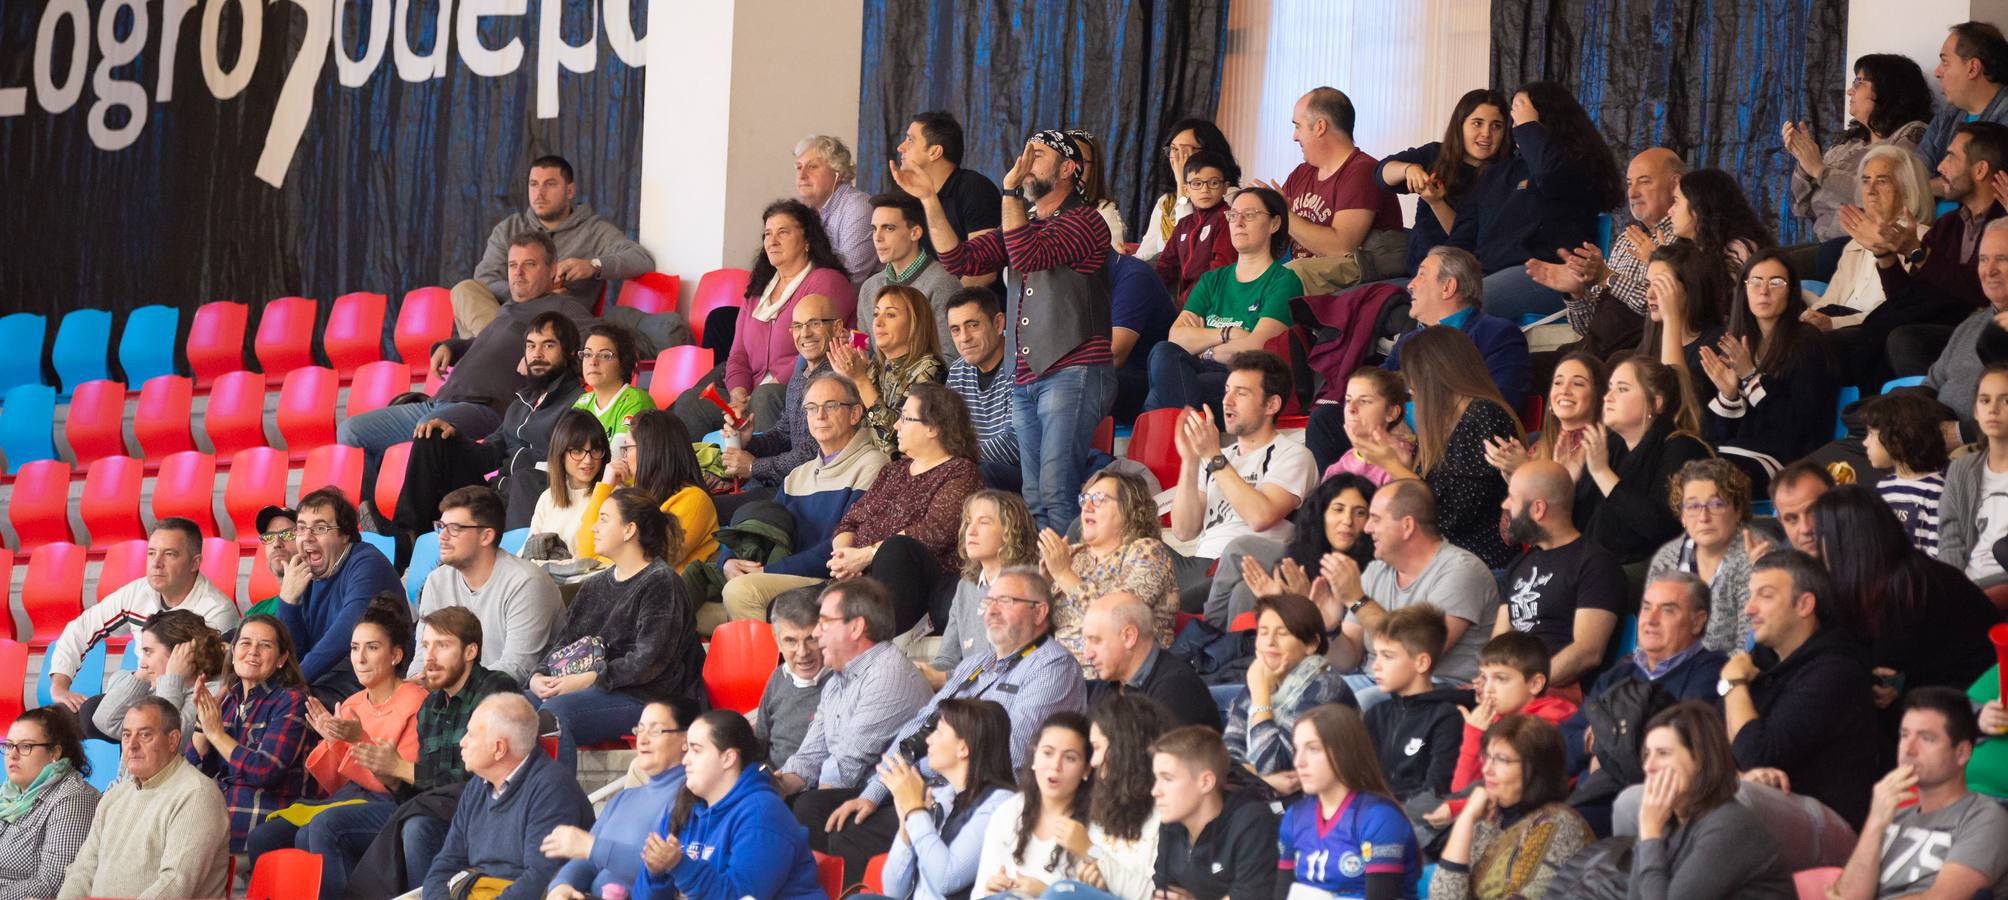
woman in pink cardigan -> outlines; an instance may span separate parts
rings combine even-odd
[[[719,388],[738,415],[753,417],[755,432],[778,425],[786,389],[799,357],[790,330],[796,305],[804,296],[819,295],[829,298],[845,326],[855,322],[856,297],[841,258],[837,256],[817,213],[796,199],[771,203],[763,212],[762,251],[755,256],[746,294],[737,316],[731,349],[724,364],[680,398],[672,408],[692,435],[704,435],[721,428],[724,418],[716,406],[700,397],[706,386],[723,381]]]

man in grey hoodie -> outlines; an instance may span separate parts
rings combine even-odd
[[[549,154],[532,161],[528,174],[528,210],[507,216],[492,229],[484,254],[472,277],[457,284],[451,290],[457,338],[474,338],[496,315],[504,299],[509,297],[507,262],[509,242],[518,235],[532,230],[549,236],[559,255],[553,271],[560,293],[573,297],[592,309],[607,281],[629,279],[654,269],[652,255],[586,204],[575,203],[577,189],[572,166],[564,158]]]

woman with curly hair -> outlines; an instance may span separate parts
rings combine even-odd
[[[1719,260],[1719,278],[1728,283],[1758,250],[1774,243],[1772,234],[1749,204],[1746,196],[1731,174],[1718,169],[1697,169],[1681,176],[1675,186],[1674,203],[1669,212],[1676,237],[1694,242],[1707,259]]]
[[[1497,223],[1471,246],[1487,272],[1483,289],[1484,311],[1514,321],[1525,315],[1550,313],[1563,308],[1563,294],[1534,282],[1524,263],[1531,259],[1557,263],[1556,248],[1575,247],[1596,240],[1597,216],[1625,202],[1625,181],[1607,142],[1572,93],[1555,81],[1535,81],[1522,86],[1513,96],[1510,111],[1515,157],[1524,173],[1508,195]]]
[[[1746,551],[1746,529],[1751,516],[1751,482],[1739,467],[1725,459],[1713,458],[1686,462],[1674,479],[1667,500],[1684,533],[1661,546],[1650,562],[1648,578],[1677,570],[1692,574],[1709,584],[1712,604],[1702,644],[1710,650],[1733,654],[1747,646],[1750,635],[1746,606],[1753,560]]]
[[[1933,117],[1932,93],[1918,64],[1904,55],[1877,53],[1858,57],[1853,67],[1853,79],[1846,92],[1849,127],[1823,153],[1807,123],[1787,121],[1780,126],[1783,146],[1796,162],[1791,181],[1791,208],[1793,216],[1813,220],[1813,236],[1820,242],[1844,241],[1848,237],[1839,220],[1839,207],[1855,201],[1860,163],[1872,147],[1885,146],[1914,152]]]
[[[1088,479],[1081,494],[1081,544],[1072,544],[1050,528],[1037,534],[1039,557],[1055,588],[1052,618],[1054,636],[1073,652],[1089,679],[1096,670],[1086,660],[1080,623],[1094,598],[1116,591],[1128,592],[1153,610],[1156,627],[1155,641],[1162,647],[1170,647],[1179,608],[1178,586],[1172,555],[1161,538],[1162,531],[1155,501],[1141,477],[1131,473],[1106,469]]]
[[[1016,493],[986,488],[969,495],[962,505],[960,548],[963,564],[937,648],[928,668],[922,670],[936,690],[961,662],[966,652],[986,646],[982,621],[983,602],[992,581],[1005,569],[1037,564],[1037,530],[1023,497]]]

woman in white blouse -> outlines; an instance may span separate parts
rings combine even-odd
[[[549,486],[537,501],[529,526],[530,534],[555,534],[564,545],[568,559],[575,554],[574,542],[595,485],[600,481],[610,455],[607,433],[593,414],[581,409],[564,411],[554,426],[546,462]]]

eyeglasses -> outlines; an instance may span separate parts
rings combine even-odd
[[[926,424],[921,418],[902,414],[899,418],[899,422],[920,425]]]
[[[567,459],[574,461],[584,461],[590,459],[601,459],[607,455],[607,451],[597,447],[589,447],[587,448],[571,448],[566,451]]]
[[[637,725],[631,729],[631,733],[638,738],[659,738],[667,735],[684,733],[685,729],[657,726]]]
[[[296,537],[296,533],[292,528],[277,532],[259,534],[259,539],[265,546],[272,546],[278,543],[293,541]]]
[[[981,602],[981,606],[986,609],[994,605],[1006,603],[1030,606],[1041,605],[1041,601],[1025,598],[1015,597],[1007,595],[993,595],[984,597]]]
[[[788,330],[792,334],[800,333],[809,326],[827,327],[839,323],[842,319],[832,318],[815,318],[817,319],[796,320],[791,323]]]
[[[1730,504],[1722,498],[1718,497],[1705,501],[1692,501],[1684,502],[1681,506],[1683,513],[1706,513],[1711,515],[1718,514],[1730,509]]]
[[[1520,765],[1522,761],[1518,758],[1494,753],[1488,753],[1483,756],[1484,761],[1503,767]]]
[[[1095,492],[1084,492],[1077,495],[1077,504],[1082,507],[1093,506],[1098,506],[1113,499],[1113,494],[1096,490]]]
[[[41,749],[53,748],[58,745],[53,742],[33,742],[0,740],[0,755],[25,755]]]
[[[1868,79],[1860,77],[1854,77],[1849,83],[1848,89],[1851,91],[1857,88],[1867,85],[1872,85],[1872,82]]]
[[[1166,152],[1166,156],[1175,158],[1180,152],[1191,153],[1197,152],[1203,149],[1201,146],[1192,144],[1172,144],[1167,147]]]
[[[851,406],[858,405],[847,401],[830,401],[820,404],[806,401],[802,406],[805,416],[812,417],[818,417],[826,415],[834,415]]]
[[[1244,212],[1237,210],[1228,210],[1223,214],[1225,219],[1231,224],[1236,224],[1255,221],[1260,218],[1271,215],[1265,211]]]
[[[442,520],[437,520],[433,523],[434,529],[447,537],[456,539],[465,532],[485,527],[477,524],[448,523]]]
[[[310,526],[296,525],[294,533],[304,533],[319,537],[324,537],[339,530],[335,525],[328,523],[317,523]]]
[[[1188,180],[1187,185],[1191,187],[1202,190],[1218,190],[1223,188],[1228,184],[1224,179],[1216,178],[1211,179],[1200,179]]]
[[[839,616],[823,615],[819,614],[818,621],[821,624],[830,624],[835,625],[844,623],[851,620],[853,617],[838,615]]]
[[[615,351],[609,350],[592,351],[588,350],[579,350],[576,355],[582,361],[592,361],[596,359],[602,363],[611,363],[618,359],[618,355]]]
[[[1788,286],[1788,280],[1783,277],[1773,276],[1769,277],[1753,276],[1745,280],[1746,286],[1753,289],[1762,288],[1780,289]]]

